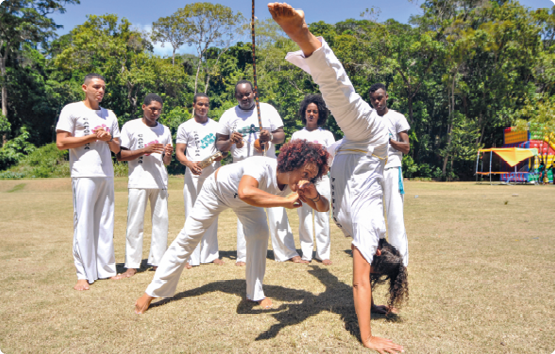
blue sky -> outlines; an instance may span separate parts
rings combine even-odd
[[[112,13],[126,18],[137,27],[148,30],[153,22],[159,18],[171,15],[179,8],[197,1],[181,0],[164,0],[158,1],[134,0],[81,0],[81,5],[68,5],[64,14],[57,13],[52,16],[57,23],[65,27],[57,32],[64,35],[76,26],[85,22],[89,14],[100,15]],[[296,0],[288,2],[294,7],[303,9],[306,14],[307,23],[316,22],[322,20],[328,23],[334,23],[351,18],[359,19],[361,14],[366,8],[377,7],[381,12],[378,18],[380,22],[393,18],[400,22],[406,23],[411,15],[421,13],[417,1],[399,0],[390,0],[386,2],[362,0]],[[221,0],[212,2],[222,4],[242,13],[247,17],[251,17],[251,0]],[[555,0],[523,0],[519,3],[531,8],[552,7]],[[269,1],[263,1],[257,0],[256,16],[260,19],[264,19],[270,17],[266,6]],[[163,48],[158,44],[154,51],[160,55],[171,55],[171,47],[167,45]],[[193,53],[192,48],[185,46],[179,51]]]

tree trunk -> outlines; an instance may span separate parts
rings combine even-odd
[[[408,97],[408,101],[409,117],[410,124],[413,129],[414,129],[413,124],[413,96],[409,95]]]
[[[2,80],[1,95],[2,114],[7,120],[8,110],[8,93],[6,85],[6,65],[5,67],[6,61],[6,55],[2,55],[0,52],[0,72]],[[7,141],[7,133],[2,134],[2,147]]]
[[[175,55],[176,49],[174,46],[172,56],[172,66],[176,65],[175,64]]]
[[[209,85],[210,76],[211,75],[207,73],[205,88],[204,93],[207,93]]]
[[[455,101],[454,98],[454,92],[455,86],[456,72],[453,77],[452,85],[451,90],[451,98],[449,106],[449,115],[448,132],[447,130],[448,135],[448,139],[446,151],[444,158],[442,171],[442,175],[445,176],[446,174],[446,168],[450,154],[450,150],[452,139],[453,122],[454,108]]]
[[[199,61],[197,67],[196,78],[195,76],[194,94],[198,93],[197,92],[198,84],[198,79],[200,70],[202,63],[202,53],[199,57]]]

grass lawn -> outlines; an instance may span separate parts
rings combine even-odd
[[[0,181],[0,295],[0,351],[6,354],[23,353],[343,353],[367,352],[359,342],[351,288],[352,264],[349,240],[332,224],[332,266],[326,267],[314,261],[309,265],[274,262],[272,252],[268,252],[265,293],[274,300],[274,309],[262,310],[243,301],[245,293],[244,268],[235,267],[236,245],[236,218],[229,209],[219,218],[219,238],[220,254],[226,263],[222,266],[205,265],[184,271],[175,297],[139,316],[134,313],[134,302],[144,291],[155,273],[144,268],[133,278],[117,281],[103,280],[93,283],[90,291],[78,292],[71,289],[76,281],[72,255],[73,211],[70,179]],[[407,353],[552,353],[555,349],[555,186],[495,186],[466,183],[406,182],[405,217],[410,248],[410,300],[397,317],[372,316],[373,334],[391,339],[404,346]],[[115,253],[119,272],[123,271],[127,199],[127,179],[116,179]],[[184,221],[182,179],[170,178],[170,242],[179,233]],[[144,258],[148,256],[150,240],[150,218],[146,216]],[[289,213],[292,228],[297,236],[298,218],[295,211]],[[378,288],[375,302],[384,303],[385,289]]]

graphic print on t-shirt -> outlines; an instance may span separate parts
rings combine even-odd
[[[159,141],[157,140],[153,140],[155,141],[152,141],[148,143],[144,144],[144,146],[145,148],[150,145],[157,144],[159,144]],[[143,156],[149,156],[152,154],[146,154]],[[142,136],[142,134],[138,135],[141,136]]]
[[[193,130],[193,135],[195,143],[195,150],[194,154],[195,158],[199,158],[200,160],[201,155],[200,150],[207,149],[205,148],[209,147],[213,146],[216,138],[214,134],[210,133],[205,136],[201,139],[199,134],[197,130]]]

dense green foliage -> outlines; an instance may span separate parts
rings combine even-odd
[[[451,179],[470,179],[477,150],[482,147],[501,146],[503,127],[530,121],[552,124],[555,120],[555,8],[530,10],[515,1],[432,0],[422,3],[423,15],[412,17],[408,25],[392,20],[379,22],[365,18],[345,20],[334,25],[320,22],[310,24],[310,30],[325,38],[343,63],[357,91],[365,98],[371,83],[382,82],[387,86],[390,98],[388,106],[405,114],[410,124],[411,151],[403,160],[406,176]],[[0,154],[0,171],[22,160],[38,146],[51,143],[55,136],[54,128],[59,112],[65,104],[82,99],[81,84],[85,73],[96,72],[107,78],[107,93],[102,105],[116,112],[120,125],[141,115],[142,98],[149,92],[159,93],[165,100],[161,122],[169,126],[174,134],[181,123],[190,118],[194,91],[207,92],[211,99],[210,117],[217,120],[225,110],[236,105],[233,95],[234,85],[239,79],[252,79],[252,56],[250,43],[231,41],[245,29],[242,15],[233,13],[224,6],[197,2],[178,10],[169,18],[153,19],[155,32],[147,34],[135,30],[127,20],[116,15],[90,16],[84,24],[77,26],[67,35],[55,39],[52,31],[45,31],[34,37],[12,35],[9,49],[4,34],[0,32],[0,58],[6,58],[6,74],[2,73],[0,84],[7,90],[7,119],[0,115],[0,132],[5,138]],[[286,53],[297,49],[271,20],[257,23],[257,69],[261,101],[268,102],[276,107],[284,119],[287,137],[302,127],[297,111],[300,102],[306,94],[318,92],[318,88],[306,74],[282,59]],[[171,42],[175,50],[187,42],[198,48],[198,56],[176,54],[167,59],[152,53],[155,41]],[[343,135],[331,118],[327,126],[339,138]],[[20,1],[22,7],[37,8],[39,1]],[[182,172],[184,168],[174,161],[170,167],[172,173]],[[24,16],[25,11],[11,12],[11,21]],[[210,17],[210,26],[197,22],[200,16]],[[26,20],[44,24],[45,13],[40,23],[35,17]],[[52,1],[58,5],[76,1]],[[52,28],[53,23],[47,22],[44,28]],[[232,23],[223,19],[234,17]]]

